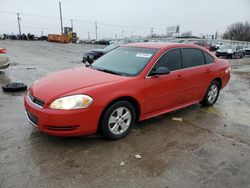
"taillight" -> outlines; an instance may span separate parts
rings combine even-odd
[[[0,53],[7,53],[6,49],[2,48],[0,48]]]
[[[231,71],[231,67],[228,67],[225,72],[228,73],[232,72]]]

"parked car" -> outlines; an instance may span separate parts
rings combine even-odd
[[[217,42],[215,43],[211,43],[210,46],[210,51],[217,51],[221,46],[225,45],[225,44],[221,42]]]
[[[201,46],[207,49],[208,50],[210,50],[210,46],[207,42],[203,41],[197,41],[193,43],[193,44]]]
[[[84,63],[86,62],[91,63],[95,60],[107,53],[121,46],[123,44],[121,43],[114,43],[110,45],[109,45],[102,49],[94,49],[90,50],[85,53],[84,53],[82,61]]]
[[[246,55],[250,55],[250,48],[244,48],[245,54]]]
[[[90,67],[82,67],[66,70],[49,75],[33,83],[24,99],[25,108],[27,113],[28,120],[40,130],[48,134],[60,136],[74,136],[94,134],[98,130],[108,139],[119,139],[127,135],[136,122],[189,106],[196,103],[200,103],[204,106],[212,106],[217,100],[220,90],[226,86],[230,78],[230,66],[227,60],[215,58],[208,50],[198,46],[189,44],[147,43],[135,43],[122,46],[106,54],[97,60]]]
[[[10,61],[9,63],[9,58],[8,58],[6,49],[2,47],[0,47],[0,69],[4,69],[9,67]]]
[[[224,56],[229,57],[227,58],[232,58],[232,59],[236,57],[238,57],[243,58],[245,54],[245,52],[242,47],[238,46],[237,47],[230,45],[225,45],[221,47],[220,48],[220,49],[215,52],[217,53],[215,53],[217,57]]]

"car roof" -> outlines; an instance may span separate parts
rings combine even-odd
[[[179,48],[177,47],[182,48],[199,48],[201,47],[193,44],[176,43],[157,42],[142,42],[140,43],[130,43],[123,46],[134,47],[151,48],[161,49],[170,48]]]

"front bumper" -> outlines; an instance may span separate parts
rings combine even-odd
[[[0,61],[0,69],[5,69],[9,67],[10,63],[9,61],[4,62]]]
[[[215,55],[218,56],[226,56],[227,57],[232,56],[233,53],[223,52],[216,52]]]
[[[101,109],[97,107],[91,106],[85,109],[73,110],[57,110],[39,107],[31,102],[26,95],[24,101],[26,112],[27,117],[30,123],[36,127],[41,131],[51,135],[60,136],[81,136],[93,134],[97,132],[99,118],[101,113]]]

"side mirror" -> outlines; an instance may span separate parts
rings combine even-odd
[[[168,68],[164,67],[158,67],[158,68],[152,71],[151,70],[150,76],[154,76],[161,75],[169,74],[170,72],[170,70]]]

